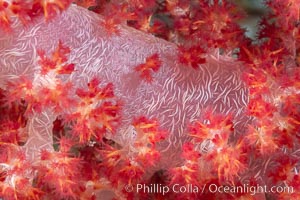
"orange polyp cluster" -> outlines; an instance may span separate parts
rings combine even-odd
[[[24,115],[24,114],[26,110],[26,105],[21,102],[15,101],[13,99],[7,100],[5,95],[7,91],[1,90],[0,91],[0,113],[1,111],[0,120],[0,125],[1,123],[0,132],[0,142],[6,144],[6,143],[10,144],[21,145],[28,139],[28,135],[26,129],[25,129],[27,121],[27,119]]]
[[[15,81],[11,81],[7,82],[7,88],[8,92],[7,99],[9,103],[11,102],[23,100],[27,103],[27,107],[26,114],[32,113],[34,111],[41,112],[44,108],[49,107],[53,109],[57,113],[61,113],[65,110],[64,106],[74,106],[77,102],[70,96],[73,86],[71,82],[62,82],[60,75],[65,74],[71,74],[74,70],[74,64],[66,64],[70,50],[68,47],[63,46],[60,40],[58,46],[53,55],[51,59],[45,56],[45,52],[43,50],[39,50],[38,55],[39,53],[40,58],[38,62],[41,74],[37,75],[41,78],[32,80],[25,76],[21,76],[19,80]]]
[[[194,144],[190,143],[187,143],[183,145],[183,151],[182,156],[185,161],[184,162],[182,166],[173,168],[174,169],[170,169],[171,178],[170,183],[170,185],[178,183],[185,184],[195,184],[199,185],[197,180],[199,175],[199,165],[200,153],[195,150],[194,149]]]
[[[111,182],[115,186],[118,191],[121,187],[121,191],[128,183],[133,185],[141,182],[146,174],[147,170],[150,166],[155,166],[159,161],[160,157],[160,153],[156,147],[156,144],[165,139],[167,135],[166,132],[159,129],[158,122],[154,120],[150,120],[145,117],[140,117],[135,120],[132,124],[135,128],[136,132],[136,136],[134,140],[129,144],[122,147],[114,145],[105,144],[104,149],[99,149],[100,154],[103,155],[103,161],[101,165],[103,171],[109,178]],[[124,193],[127,195],[131,195]]]
[[[85,8],[89,8],[97,5],[97,4],[96,0],[74,0],[73,2],[80,6]]]
[[[10,26],[10,23],[8,14],[6,10],[8,6],[8,3],[5,1],[0,1],[0,15],[1,13],[0,23],[1,27],[5,29],[5,30],[9,30]]]
[[[43,12],[46,19],[50,19],[57,15],[57,13],[61,12],[65,10],[69,7],[72,2],[72,0],[35,0],[35,4],[39,4],[43,9]]]
[[[249,115],[260,118],[264,116],[272,117],[272,116],[276,110],[276,107],[271,103],[265,101],[261,96],[257,96],[256,98],[251,99],[250,103],[249,101],[248,109]]]
[[[63,45],[61,41],[60,40],[58,46],[52,55],[52,58],[48,58],[43,50],[39,50],[38,53],[40,59],[38,63],[41,67],[41,74],[44,75],[48,74],[50,71],[54,71],[57,74],[71,74],[74,70],[74,65],[73,63],[69,64],[64,63],[68,60],[69,52],[70,54],[70,49],[67,47]]]
[[[46,20],[50,20],[56,16],[61,12],[67,9],[71,4],[73,0],[32,0],[28,1],[20,0],[0,0],[0,27],[8,32],[11,31],[12,18],[16,17],[25,25],[29,23],[35,17],[43,14]]]
[[[256,124],[256,126],[249,126],[248,129],[248,135],[245,136],[246,141],[248,141],[250,146],[254,146],[261,155],[264,155],[274,153],[278,148],[278,146],[276,142],[276,137],[274,131],[274,127],[272,127],[272,122],[271,124],[269,120],[266,120]]]
[[[184,46],[179,46],[178,49],[179,53],[178,58],[179,56],[179,62],[187,66],[189,66],[195,69],[199,68],[199,64],[202,64],[206,62],[206,59],[201,55],[205,53],[205,51],[199,46],[193,46],[189,48],[185,48]]]
[[[65,83],[57,82],[55,86],[52,88],[43,88],[39,91],[39,95],[43,95],[44,99],[44,101],[39,103],[41,104],[40,105],[44,107],[52,107],[53,109],[56,113],[60,113],[64,112],[66,104],[69,107],[74,106],[76,101],[70,98],[70,90],[73,86],[72,83],[68,82]]]
[[[100,154],[103,155],[103,161],[101,164],[101,170],[109,179],[111,183],[115,186],[116,190],[118,190],[128,184],[135,184],[142,180],[141,179],[145,172],[144,168],[143,167],[137,160],[134,156],[135,155],[130,155],[130,152],[128,148],[118,149],[111,147],[107,146],[105,150],[100,150]]]
[[[145,63],[139,65],[135,67],[135,69],[138,73],[139,72],[141,78],[146,81],[149,82],[153,81],[152,72],[157,72],[160,68],[162,64],[161,60],[160,59],[158,54],[157,53],[152,55],[148,57],[147,56]]]
[[[206,140],[210,140],[218,146],[222,146],[227,143],[229,138],[233,131],[233,125],[231,120],[232,116],[216,115],[211,111],[208,111],[204,116],[206,121],[207,119],[207,123],[203,123],[199,121],[197,121],[190,126],[189,134],[195,141],[196,142],[202,142]]]
[[[159,129],[159,125],[157,121],[155,120],[150,120],[144,117],[141,117],[134,120],[133,125],[135,127],[136,133],[136,138],[133,147],[137,153],[136,157],[138,161],[140,161],[144,167],[149,166],[153,166],[160,158],[160,154],[158,150],[156,148],[156,143],[158,143],[163,140],[167,137],[167,132]]]
[[[36,181],[37,186],[41,186],[54,198],[65,198],[70,199],[75,198],[79,195],[81,183],[80,182],[80,170],[79,172],[81,166],[79,158],[73,158],[69,156],[67,152],[60,151],[58,152],[49,152],[45,150],[41,152],[41,160],[38,166],[37,165],[38,171],[38,177]]]
[[[208,172],[212,175],[217,174],[215,178],[216,178],[222,183],[228,182],[233,183],[240,174],[246,170],[246,154],[244,151],[243,146],[245,143],[241,140],[239,140],[234,143],[230,139],[233,135],[233,130],[232,117],[218,114],[209,111],[204,114],[207,123],[202,123],[198,121],[191,125],[190,128],[189,134],[193,139],[194,145],[203,143],[208,141],[213,144],[213,148],[206,150],[202,156],[202,160],[198,161],[197,165],[199,165],[199,162],[204,162],[208,165],[210,165],[213,167]]]
[[[260,95],[261,93],[265,94],[269,92],[268,82],[268,78],[266,72],[264,71],[266,70],[253,68],[252,70],[251,68],[251,72],[243,74],[243,78],[246,84],[249,84],[249,89],[250,95],[252,95],[254,96],[259,93]]]
[[[120,103],[115,101],[115,97],[113,93],[113,86],[111,83],[107,84],[104,88],[99,88],[98,85],[100,83],[98,79],[92,79],[88,84],[88,90],[78,89],[76,91],[77,96],[80,98],[77,109],[76,111],[70,114],[67,118],[69,118],[70,122],[74,121],[73,130],[72,134],[75,136],[79,136],[79,143],[85,143],[93,138],[100,141],[103,135],[107,131],[114,132],[117,124],[120,118],[119,112],[120,110]]]
[[[235,180],[246,170],[246,155],[241,148],[242,148],[242,144],[241,143],[234,146],[226,146],[222,148],[214,150],[210,153],[207,156],[206,160],[210,160],[212,162],[212,166],[216,168],[217,169],[212,170],[212,173],[216,171],[217,172],[220,183],[225,182],[229,182],[233,184],[234,184]]]
[[[20,101],[20,99],[24,99],[26,100],[31,98],[34,94],[33,85],[32,86],[32,81],[28,79],[25,77],[20,77],[18,81],[14,82],[7,82],[7,86],[9,91],[9,98],[6,99],[8,103],[9,104],[15,101]]]
[[[0,193],[2,197],[8,200],[22,199],[26,200],[35,199],[39,199],[39,197],[43,192],[38,188],[33,186],[32,180],[30,177],[34,172],[34,170],[29,162],[26,160],[25,153],[16,145],[8,143],[1,143],[0,149],[2,154],[0,157],[0,175],[1,179],[0,186]]]
[[[133,126],[135,127],[137,134],[136,139],[137,137],[137,142],[142,142],[145,144],[150,144],[154,145],[155,143],[165,139],[167,136],[167,132],[160,130],[159,129],[159,123],[155,120],[150,120],[145,117],[141,117],[139,118],[138,118],[133,121]]]
[[[122,179],[127,181],[123,183],[125,183],[132,184],[137,182],[137,180],[141,180],[141,179],[145,172],[145,169],[138,163],[130,159],[129,159],[127,160],[126,160],[123,166],[118,173],[121,178]]]
[[[55,136],[57,141],[54,145],[58,145],[58,152],[51,152],[47,150],[43,150],[41,154],[41,160],[35,162],[33,165],[27,164],[29,168],[36,172],[25,178],[20,179],[24,187],[25,194],[19,191],[19,182],[16,182],[18,188],[12,188],[4,184],[1,187],[1,198],[5,192],[7,199],[38,199],[46,193],[48,197],[57,198],[77,199],[84,191],[82,188],[86,180],[80,176],[79,170],[82,160],[79,158],[74,157],[74,146],[82,144],[86,144],[93,140],[101,141],[105,133],[109,132],[114,133],[118,123],[119,117],[120,104],[115,97],[113,91],[113,85],[110,83],[103,87],[99,87],[100,81],[96,78],[92,79],[87,85],[87,89],[78,88],[76,91],[72,83],[61,79],[61,74],[68,74],[72,73],[74,69],[73,64],[71,70],[66,63],[71,50],[59,41],[58,46],[53,53],[51,58],[46,57],[42,50],[40,52],[39,69],[37,74],[39,82],[25,77],[16,82],[7,82],[7,92],[3,93],[1,100],[4,111],[10,106],[12,111],[19,108],[21,113],[22,109],[18,106],[23,102],[25,111],[17,119],[9,117],[1,119],[1,147],[12,144],[17,145],[26,142],[26,132],[23,124],[24,122],[23,115],[30,118],[36,112],[41,112],[48,107],[55,113],[61,115],[64,119],[62,124],[59,128],[60,134]],[[40,189],[32,188],[32,179],[35,179],[35,186]],[[8,160],[12,161],[17,158],[12,154]],[[6,128],[15,126],[13,131]],[[9,180],[8,174],[3,177]],[[16,175],[16,171],[13,171],[12,176]],[[9,102],[2,102],[6,98]],[[24,161],[28,161],[24,156]],[[88,195],[87,200],[92,195]],[[48,82],[52,84],[44,84]]]
[[[107,32],[111,35],[119,35],[120,33],[119,26],[118,28],[118,23],[114,18],[110,18],[106,17],[108,18],[106,19],[101,23],[99,24],[104,27]]]
[[[127,2],[123,2],[122,1],[118,2],[104,3],[101,5],[99,5],[100,9],[95,12],[100,12],[103,16],[104,20],[100,22],[100,25],[103,26],[109,36],[118,35],[120,35],[120,29],[119,25],[128,23],[126,22],[130,20],[135,20],[137,16],[136,15],[135,13],[131,12]]]

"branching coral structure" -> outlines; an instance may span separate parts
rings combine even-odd
[[[299,158],[300,97],[299,44],[299,1],[276,0],[263,2],[269,11],[261,18],[256,40],[248,39],[238,24],[246,15],[231,1],[130,1],[68,1],[64,0],[0,1],[0,146],[0,198],[9,200],[20,199],[163,199],[300,199]],[[281,14],[284,9],[288,15]]]

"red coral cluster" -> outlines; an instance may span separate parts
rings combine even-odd
[[[6,30],[7,31],[11,31],[11,24],[13,19],[11,18],[17,17],[20,21],[26,25],[27,24],[36,16],[43,14],[47,20],[48,20],[54,17],[60,12],[67,9],[70,5],[72,2],[72,0],[29,0],[31,1],[17,0],[9,1],[5,0],[1,0],[0,3],[0,26],[1,28]]]
[[[50,57],[42,50],[38,51],[39,77],[32,79],[21,77],[16,82],[7,82],[7,88],[0,91],[0,197],[8,200],[19,199],[96,199],[97,191],[104,190],[110,191],[115,199],[137,199],[141,198],[166,199],[300,199],[299,161],[300,137],[300,29],[300,0],[284,0],[264,1],[269,10],[266,15],[261,17],[257,41],[252,41],[244,35],[244,31],[238,24],[246,15],[231,1],[217,1],[173,0],[151,1],[136,0],[104,1],[78,0],[73,2],[92,10],[103,15],[106,20],[101,25],[111,34],[119,34],[118,25],[125,24],[174,43],[178,46],[178,62],[197,71],[199,65],[206,62],[204,55],[217,49],[222,54],[230,54],[244,65],[242,79],[249,89],[249,101],[246,114],[251,118],[251,122],[243,133],[236,134],[232,116],[219,114],[209,110],[197,121],[190,124],[187,135],[191,140],[183,144],[182,151],[181,164],[165,170],[160,177],[147,177],[147,167],[156,165],[162,156],[157,144],[168,138],[168,133],[161,128],[158,121],[141,116],[132,121],[131,125],[135,132],[132,143],[122,146],[108,137],[116,132],[122,115],[122,103],[114,93],[114,85],[110,83],[104,84],[97,78],[92,78],[85,87],[77,88],[65,79],[63,75],[71,75],[77,66],[67,61],[71,50],[60,41]],[[50,19],[67,8],[73,1],[67,0],[56,0],[12,1],[0,0],[0,27],[7,31],[13,31],[11,26],[15,17],[25,24],[29,23],[32,18],[43,13],[46,19]],[[42,150],[40,158],[31,163],[26,157],[22,146],[27,139],[26,122],[32,115],[50,109],[58,115],[53,128],[53,144],[55,151]],[[137,194],[128,192],[127,185],[154,184],[153,180],[170,188],[177,184],[200,188],[200,192],[170,192],[165,196],[160,193],[154,194]],[[283,187],[293,187],[293,191],[264,191],[260,197],[244,191],[232,193],[213,193],[204,186],[213,185],[221,188],[245,185],[251,186],[260,185]],[[151,84],[154,75],[163,64],[158,54],[152,54],[141,64],[134,68],[138,76]]]

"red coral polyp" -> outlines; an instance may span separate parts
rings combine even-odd
[[[151,56],[147,57],[145,63],[139,65],[135,67],[135,70],[140,73],[140,77],[144,80],[148,82],[151,82],[153,79],[152,74],[153,72],[157,72],[160,68],[162,64],[161,60],[160,59],[158,54],[156,53]]]

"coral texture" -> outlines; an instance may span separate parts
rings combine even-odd
[[[175,45],[126,27],[122,27],[120,36],[110,36],[98,25],[102,19],[97,15],[77,6],[72,6],[60,16],[48,23],[41,18],[36,20],[34,24],[29,25],[25,31],[20,23],[14,24],[14,33],[9,35],[4,34],[1,44],[2,67],[1,72],[2,81],[13,81],[22,75],[35,80],[33,84],[39,84],[41,78],[47,80],[48,76],[40,78],[38,64],[37,49],[45,49],[50,53],[60,40],[72,50],[68,62],[76,64],[76,71],[69,77],[65,78],[77,87],[84,87],[92,77],[99,77],[103,83],[113,83],[116,97],[121,100],[123,105],[121,125],[116,135],[112,139],[124,146],[134,137],[134,127],[130,124],[133,118],[141,115],[158,119],[160,125],[171,133],[166,144],[162,145],[162,151],[180,152],[180,147],[188,138],[185,133],[187,132],[187,124],[198,119],[209,106],[214,111],[226,114],[235,113],[234,124],[240,130],[248,120],[244,113],[248,100],[247,90],[240,78],[241,72],[240,63],[229,56],[220,56],[217,51],[206,55],[207,63],[201,65],[198,71],[185,67],[176,61],[177,53]],[[36,114],[30,120],[28,124],[30,138],[25,145],[30,152],[28,156],[37,156],[33,151],[38,151],[42,148],[52,149],[52,123],[57,116],[53,113],[44,111],[40,114]],[[145,58],[156,52],[162,60],[162,67],[155,75],[152,83],[140,80],[133,67],[143,62]],[[170,166],[170,162],[176,162],[178,154],[165,157],[164,165],[158,167]]]
[[[0,0],[0,113],[0,198],[9,199],[199,199],[299,199],[299,104],[300,100],[299,43],[299,1],[278,0],[264,2],[270,9],[268,16],[272,21],[262,16],[256,42],[246,37],[237,23],[243,16],[237,6],[228,1],[115,1],[76,1],[76,5],[67,0],[43,1],[17,1],[9,2]],[[269,189],[248,191],[259,185]],[[281,15],[279,9],[285,9],[289,15]],[[236,187],[244,188],[235,192]]]

